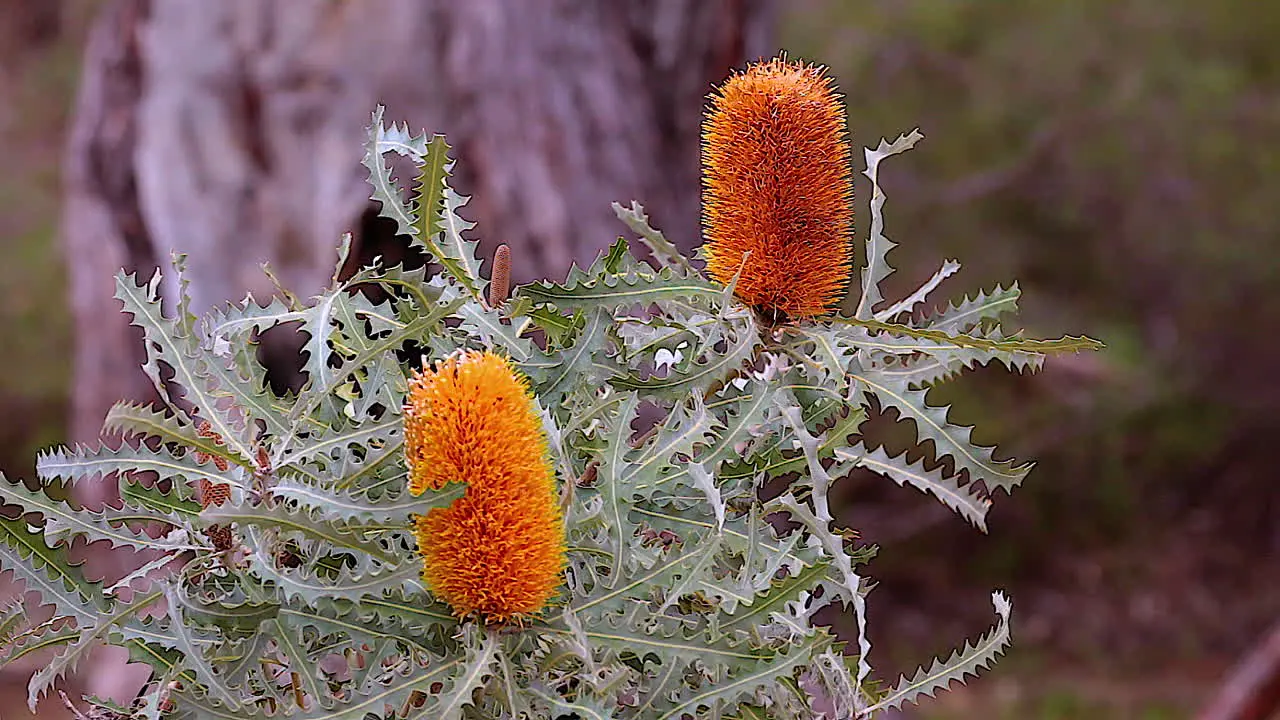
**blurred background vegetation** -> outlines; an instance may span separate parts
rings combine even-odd
[[[932,397],[958,403],[955,420],[978,424],[977,439],[1040,462],[1019,494],[996,503],[987,538],[949,517],[945,511],[879,480],[847,482],[844,518],[885,549],[872,567],[881,587],[870,597],[883,669],[903,669],[977,631],[989,616],[988,589],[1006,587],[1015,597],[1015,650],[997,673],[937,705],[925,717],[1188,718],[1230,663],[1280,614],[1280,484],[1269,458],[1280,424],[1280,211],[1280,5],[1252,0],[1023,0],[1016,2],[799,0],[781,5],[779,46],[829,66],[847,97],[855,148],[920,127],[927,140],[885,168],[889,236],[896,241],[897,292],[908,291],[946,258],[959,258],[965,269],[945,286],[950,297],[1016,279],[1023,290],[1021,324],[1033,335],[1089,334],[1109,345],[1100,355],[1051,359],[1044,374],[1028,378],[984,370]],[[35,451],[64,437],[70,352],[63,260],[56,243],[61,155],[84,36],[95,2],[70,0],[53,28],[0,22],[0,231],[6,258],[0,265],[0,327],[6,350],[0,385],[0,466],[12,476],[31,476]]]

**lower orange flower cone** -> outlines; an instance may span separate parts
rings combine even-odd
[[[500,356],[487,352],[464,352],[412,377],[404,414],[406,454],[410,472],[410,491],[415,495],[457,481],[467,485],[466,494],[449,507],[434,510],[416,519],[416,533],[427,585],[459,615],[477,615],[489,621],[504,621],[539,612],[560,586],[565,553],[563,520],[544,434],[526,381]]]

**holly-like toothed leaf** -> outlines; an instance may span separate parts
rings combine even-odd
[[[175,604],[179,606],[186,617],[194,620],[201,625],[217,627],[237,634],[246,635],[256,633],[261,624],[278,616],[281,607],[279,603],[271,601],[254,601],[242,600],[236,602],[210,601],[194,596],[182,589],[177,589],[171,596],[166,595],[170,608],[171,617]]]
[[[581,697],[571,700],[562,697],[550,688],[540,683],[536,683],[529,688],[529,693],[546,705],[547,709],[553,713],[549,717],[573,717],[582,720],[614,720],[616,716],[610,705],[617,705],[611,701],[602,701],[593,697]]]
[[[372,362],[399,349],[407,343],[420,341],[438,331],[446,317],[464,302],[460,297],[449,300],[445,300],[370,342],[353,356],[343,360],[338,369],[332,373],[332,386],[339,386]],[[271,467],[278,466],[285,455],[292,450],[295,437],[303,428],[312,427],[317,421],[313,416],[331,396],[309,388],[296,404],[292,412],[290,430],[272,451]]]
[[[158,270],[150,282],[139,282],[136,275],[121,273],[117,275],[115,297],[123,303],[125,312],[132,316],[132,324],[141,328],[145,337],[146,358],[143,368],[171,409],[185,417],[187,413],[180,404],[183,400],[191,405],[237,457],[252,458],[252,435],[255,430],[253,420],[275,412],[261,389],[252,387],[237,377],[232,377],[220,358],[213,354],[200,352],[200,340],[182,329],[177,321],[163,315],[159,290],[160,275]],[[162,380],[160,362],[170,367],[173,374],[169,383]],[[177,387],[172,397],[168,389],[171,385]],[[249,412],[255,405],[260,407],[260,412]]]
[[[624,568],[629,559],[630,538],[637,528],[629,517],[629,507],[632,503],[631,488],[619,482],[630,466],[626,458],[631,449],[630,442],[632,427],[639,405],[639,397],[628,393],[617,412],[607,419],[601,436],[605,441],[605,446],[601,452],[597,483],[613,551],[611,568],[608,582],[612,585],[622,578]]]
[[[929,406],[926,401],[927,390],[912,389],[904,383],[891,381],[872,375],[861,375],[854,373],[853,378],[863,384],[865,398],[876,398],[883,408],[895,408],[902,418],[913,421],[920,441],[932,441],[938,457],[949,456],[954,459],[956,472],[967,469],[971,482],[983,481],[989,493],[1000,487],[1008,492],[1020,484],[1033,467],[1031,463],[1016,465],[1011,461],[996,461],[993,456],[994,447],[975,446],[970,439],[973,427],[954,425],[947,420],[949,406]]]
[[[731,335],[723,340],[725,346],[722,352],[712,346],[704,345],[696,351],[690,351],[680,361],[666,367],[665,374],[639,378],[632,375],[617,375],[608,382],[614,387],[638,392],[645,396],[669,399],[676,398],[694,389],[704,389],[725,381],[751,358],[761,342],[756,327],[749,315],[743,313],[738,315],[732,326]]]
[[[724,462],[743,457],[740,450],[769,430],[767,423],[771,423],[770,412],[776,403],[772,389],[765,383],[756,382],[748,386],[749,391],[735,398],[735,402],[728,405],[723,418],[717,421],[714,440],[707,442],[704,450],[697,455],[693,462],[679,464],[673,467],[652,484],[654,488],[669,483],[685,483],[694,463],[701,467],[703,472],[720,480],[720,485],[727,486],[719,469]],[[645,483],[637,483],[637,489],[644,492],[651,492],[651,487]]]
[[[292,568],[279,567],[273,548],[267,545],[261,531],[254,525],[250,525],[244,537],[251,553],[247,556],[250,570],[260,579],[273,585],[281,598],[287,601],[298,599],[310,604],[318,603],[322,597],[358,601],[366,597],[379,597],[393,591],[408,591],[420,596],[426,593],[421,580],[421,566],[414,562],[404,562],[399,566],[358,573],[343,567],[337,571],[337,578],[321,577],[315,571],[306,567]]]
[[[726,607],[730,612],[720,622],[719,630],[723,632],[746,629],[769,622],[771,613],[784,611],[787,604],[798,599],[801,594],[811,592],[819,582],[829,576],[831,563],[827,560],[822,560],[813,564],[800,568],[798,572],[778,580],[773,580],[764,591],[744,599],[737,607]]]
[[[477,243],[464,239],[462,234],[474,224],[462,220],[455,211],[467,201],[446,186],[453,162],[448,155],[450,148],[442,135],[412,137],[406,129],[395,125],[387,129],[382,122],[383,109],[380,105],[373,113],[363,163],[370,172],[369,181],[373,189],[371,198],[381,204],[380,215],[396,222],[398,234],[410,236],[413,243],[425,251],[477,300],[485,285],[476,254]],[[383,157],[387,151],[410,157],[420,169],[413,206],[406,204]]]
[[[909,338],[892,339],[886,337],[875,342],[882,347],[893,347],[903,352],[899,355],[883,355],[873,359],[866,369],[887,380],[917,388],[929,387],[957,377],[963,372],[998,362],[1008,370],[1023,373],[1036,373],[1044,367],[1045,355],[1033,353],[994,351],[971,348],[943,347],[932,341]],[[913,345],[925,349],[920,351],[927,354],[907,355],[905,351]],[[998,329],[984,333],[991,339],[1001,339]]]
[[[136,595],[130,603],[118,603],[103,612],[96,613],[91,624],[79,626],[80,635],[33,675],[28,684],[28,707],[34,713],[40,698],[68,673],[74,671],[81,661],[92,651],[112,641],[118,625],[130,619],[163,597],[163,593],[158,590],[152,593]]]
[[[222,678],[205,654],[205,648],[197,645],[195,641],[196,636],[188,625],[184,610],[185,603],[179,597],[181,591],[173,584],[166,584],[159,592],[166,598],[168,607],[169,629],[178,642],[177,648],[183,655],[182,664],[194,673],[196,680],[211,699],[215,700],[229,711],[238,711],[242,707],[237,693],[225,685]]]
[[[193,496],[185,485],[174,484],[174,490],[166,493],[157,486],[148,486],[133,482],[120,483],[120,491],[123,501],[130,506],[145,508],[161,513],[166,513],[189,519],[198,515],[202,508],[198,501],[187,499]]]
[[[463,718],[465,709],[472,705],[472,694],[489,679],[500,640],[493,632],[484,633],[474,629],[462,634],[462,653],[431,658],[427,664],[407,663],[402,671],[393,673],[388,682],[372,683],[362,692],[356,693],[331,707],[314,706],[289,716],[298,720],[363,720],[370,715],[390,718],[456,720]],[[231,720],[239,715],[203,712],[196,716],[221,720]],[[421,705],[409,703],[414,695],[426,696]]]
[[[948,259],[943,264],[941,268],[936,272],[912,294],[881,312],[875,313],[875,320],[891,322],[903,313],[912,313],[921,305],[927,301],[929,295],[947,278],[953,275],[961,269],[961,265],[957,261]]]
[[[427,139],[425,135],[412,136],[404,126],[393,124],[389,128],[384,126],[382,120],[384,112],[383,106],[379,105],[373,112],[362,163],[369,171],[369,181],[372,187],[371,199],[380,202],[379,216],[395,221],[398,235],[414,236],[415,216],[403,199],[384,157],[385,152],[394,152],[402,156],[408,156],[420,163],[427,150]]]
[[[520,296],[510,303],[512,317],[527,317],[535,326],[543,331],[546,337],[549,348],[561,347],[571,335],[575,328],[573,317],[566,316],[546,306],[534,307],[532,302],[527,296]]]
[[[606,615],[621,615],[634,610],[638,598],[648,600],[653,587],[667,587],[689,569],[699,565],[713,550],[711,543],[692,547],[687,547],[680,551],[671,551],[650,567],[635,570],[610,587],[600,584],[589,591],[571,598],[569,603],[575,615],[588,627]],[[563,634],[569,631],[559,625],[559,619],[553,619],[548,630]]]
[[[977,676],[980,671],[988,667],[1006,650],[1010,643],[1010,622],[1011,604],[1007,596],[1000,592],[993,592],[992,599],[998,619],[997,624],[975,643],[966,643],[945,661],[938,657],[928,668],[921,667],[909,678],[905,675],[901,676],[897,684],[875,705],[869,708],[869,712],[898,708],[907,703],[917,703],[922,696],[933,697],[936,691],[947,689],[954,680],[964,684],[967,675]]]
[[[943,346],[950,346],[962,348],[974,348],[996,352],[1050,354],[1102,349],[1104,345],[1098,341],[1087,337],[1066,336],[1052,340],[1025,339],[1016,337],[993,339],[979,335],[951,334],[936,329],[918,328],[873,320],[861,320],[840,318],[839,322],[872,330],[910,338],[931,341]]]
[[[620,237],[609,248],[600,252],[590,266],[583,271],[576,263],[572,263],[566,278],[565,285],[595,281],[607,275],[615,275],[624,274],[640,270],[651,270],[652,268],[635,259],[631,253],[625,238]]]
[[[695,689],[681,686],[681,692],[669,707],[658,706],[663,712],[656,716],[655,720],[676,720],[686,716],[698,716],[699,708],[718,708],[724,710],[733,710],[741,701],[753,699],[757,689],[769,689],[809,666],[815,656],[831,644],[832,638],[824,632],[818,632],[799,643],[787,647],[785,652],[755,663],[750,667],[730,673],[725,677]]]
[[[710,672],[723,676],[741,669],[754,667],[773,658],[777,652],[773,649],[755,646],[742,634],[714,636],[705,625],[665,615],[655,615],[648,612],[643,602],[631,601],[620,611],[603,614],[590,620],[583,619],[583,635],[589,640],[593,648],[606,650],[615,655],[630,653],[643,657],[647,653],[653,653],[662,658],[664,663],[673,662],[683,665],[698,662]],[[557,628],[554,632],[569,635],[570,630]]]
[[[45,518],[44,535],[48,540],[65,540],[82,535],[88,542],[105,541],[112,547],[170,550],[192,548],[184,533],[171,531],[185,527],[184,517],[175,513],[139,508],[126,504],[120,510],[107,505],[102,511],[75,510],[65,503],[53,500],[43,492],[29,490],[20,483],[9,483],[0,476],[0,501],[22,507],[24,511],[38,513]],[[153,523],[159,523],[170,526],[171,530],[157,539],[150,537],[141,527]]]
[[[281,467],[300,466],[311,463],[327,468],[337,464],[334,458],[347,452],[352,447],[375,448],[402,442],[402,420],[398,415],[392,414],[386,419],[361,423],[351,423],[339,428],[325,427],[295,440],[281,458]]]
[[[870,204],[871,216],[870,230],[865,246],[865,264],[861,272],[862,288],[860,298],[854,312],[855,317],[865,319],[872,317],[874,307],[883,300],[879,285],[893,270],[887,260],[887,254],[897,245],[883,234],[884,224],[883,207],[886,197],[878,181],[879,164],[884,158],[907,151],[924,137],[916,128],[908,134],[902,134],[892,144],[883,138],[876,149],[864,148],[865,160],[867,167],[863,174],[872,182],[872,196]]]
[[[69,627],[65,622],[57,627],[47,624],[29,634],[25,634],[11,643],[4,643],[0,648],[4,652],[3,657],[0,661],[0,667],[17,663],[28,655],[55,648],[61,648],[69,645],[77,641],[83,632],[77,627]]]
[[[435,601],[422,592],[407,593],[402,590],[394,590],[379,596],[365,596],[357,601],[343,600],[333,601],[339,612],[353,614],[364,621],[397,633],[397,637],[424,636],[442,629],[449,633],[460,624],[448,606],[441,602]],[[321,602],[315,606],[323,611],[325,603]]]
[[[432,509],[447,507],[466,493],[465,484],[454,483],[440,490],[414,496],[405,491],[395,494],[384,494],[375,500],[369,498],[367,494],[330,490],[301,479],[284,478],[271,488],[271,493],[279,497],[294,501],[327,517],[344,522],[355,523],[366,521],[386,523],[403,522],[407,526],[414,515],[424,515]]]
[[[108,610],[110,603],[100,582],[87,581],[78,564],[69,560],[67,545],[49,543],[41,531],[28,525],[22,517],[14,519],[0,514],[0,568],[11,571],[15,579],[23,582],[28,592],[37,592],[42,602],[53,606],[56,615],[74,617],[81,626],[97,618],[97,613]],[[1,474],[0,482],[6,482]]]
[[[436,135],[428,142],[418,183],[416,206],[415,241],[422,244],[423,249],[466,289],[474,301],[480,301],[488,282],[481,274],[481,262],[478,258],[478,242],[466,239],[463,234],[472,229],[475,224],[462,218],[457,212],[468,202],[469,197],[459,195],[447,183],[454,162],[448,156],[449,147],[442,135]]]
[[[538,353],[538,349],[529,339],[521,336],[530,320],[520,320],[507,324],[501,311],[485,307],[477,302],[469,301],[462,304],[455,313],[463,320],[459,328],[480,339],[487,347],[510,357],[520,363],[527,362]]]
[[[193,450],[176,455],[163,445],[156,451],[144,445],[132,446],[124,442],[117,450],[104,446],[94,449],[83,446],[46,450],[38,454],[36,468],[38,477],[46,483],[64,480],[74,484],[115,474],[154,472],[160,481],[170,480],[180,498],[194,497],[187,484],[203,479],[240,488],[245,487],[247,477],[244,469],[237,465],[229,465],[227,470],[220,470],[212,459],[199,459]],[[121,487],[129,483],[122,478],[118,481]]]
[[[989,293],[981,291],[972,299],[966,296],[958,303],[949,303],[945,309],[926,318],[926,326],[931,329],[950,334],[967,333],[985,321],[996,320],[1000,315],[1017,312],[1017,302],[1020,296],[1020,291],[1016,282],[1006,289],[998,285]]]
[[[362,326],[376,310],[363,295],[348,293],[348,282],[331,288],[305,305],[288,306],[276,298],[265,306],[260,306],[251,295],[240,303],[219,308],[206,320],[208,341],[216,351],[221,348],[255,348],[257,335],[274,326],[297,322],[297,330],[307,339],[301,348],[302,368],[311,387],[321,392],[328,392],[336,381],[332,376],[331,355],[340,348],[334,343],[350,339],[354,333],[342,333],[344,323],[357,323]],[[266,404],[275,411],[260,418],[269,434],[278,436],[289,433],[288,406],[270,393],[265,384],[265,369],[252,357],[233,364],[241,370],[252,369],[250,374],[224,375],[220,378],[226,383],[238,382],[262,389]]]
[[[233,453],[224,445],[211,438],[200,436],[192,424],[181,424],[178,417],[143,405],[120,401],[111,407],[106,416],[103,429],[105,433],[119,432],[127,438],[138,436],[145,438],[155,437],[167,444],[172,443],[214,456],[220,457],[243,467],[250,467],[249,461]]]
[[[692,276],[697,274],[688,259],[659,231],[651,227],[648,217],[640,203],[632,201],[630,208],[625,208],[619,203],[613,203],[612,208],[619,219],[638,235],[641,240],[650,250],[654,258],[660,265],[673,267],[686,276]]]
[[[748,482],[759,473],[768,477],[776,477],[803,470],[806,466],[806,458],[793,450],[790,440],[780,431],[776,431],[755,446],[743,461],[724,466],[720,474],[721,481]],[[834,449],[847,446],[847,439],[864,422],[866,415],[862,407],[847,407],[843,401],[825,396],[815,402],[802,405],[802,417],[806,427],[818,432],[822,428],[822,438],[818,446],[819,457],[824,460],[833,456]],[[775,397],[778,392],[790,392],[799,399],[806,386],[788,384],[775,388]]]
[[[930,470],[926,469],[923,459],[910,464],[905,451],[897,456],[891,456],[881,447],[869,451],[860,443],[851,448],[835,450],[837,457],[881,474],[900,485],[909,484],[922,492],[934,495],[938,500],[981,530],[986,531],[985,516],[991,505],[990,499],[976,494],[967,486],[961,486],[955,476],[943,476],[941,466]]]
[[[563,313],[602,308],[611,312],[620,308],[666,301],[695,299],[707,302],[717,302],[723,297],[723,290],[695,274],[684,275],[668,266],[656,271],[637,270],[623,274],[605,276],[598,281],[558,285],[544,280],[521,286],[517,291],[518,297],[525,297],[537,304],[550,304]]]
[[[602,310],[579,314],[580,322],[572,346],[551,353],[537,352],[533,358],[520,364],[519,368],[530,377],[537,395],[544,404],[550,407],[558,407],[562,399],[576,386],[586,383],[597,387],[608,379],[610,371],[607,366],[596,361],[605,351],[611,319]]]
[[[850,604],[864,592],[861,579],[854,570],[855,560],[845,548],[844,537],[836,532],[829,502],[828,492],[835,476],[841,473],[835,466],[830,471],[823,465],[820,451],[821,439],[808,433],[804,425],[800,408],[783,402],[781,412],[791,427],[796,443],[801,446],[807,468],[808,499],[812,506],[798,499],[795,492],[800,489],[795,483],[791,489],[765,504],[766,511],[784,511],[789,513],[792,520],[803,525],[823,548],[832,562],[837,582],[826,585],[829,591],[822,604],[829,604],[839,599]]]
[[[301,537],[323,543],[329,552],[347,551],[367,555],[387,566],[397,565],[402,559],[379,543],[365,539],[345,525],[331,520],[327,514],[313,507],[304,507],[293,509],[280,505],[269,507],[265,505],[249,506],[235,506],[229,505],[211,506],[203,511],[202,519],[209,523],[224,524],[229,523],[243,527],[250,526],[273,530],[285,537]]]
[[[431,650],[430,644],[421,640],[423,633],[406,632],[403,624],[378,616],[364,605],[345,601],[324,600],[313,606],[294,602],[281,609],[279,615],[281,622],[304,632],[316,631],[322,634],[342,635],[345,640],[341,642],[332,642],[326,645],[327,652],[358,651],[364,646],[371,646],[388,641],[426,653]],[[444,620],[435,624],[432,629],[445,628],[451,630],[456,628],[456,622],[446,615]]]

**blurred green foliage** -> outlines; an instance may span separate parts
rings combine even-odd
[[[1280,5],[1242,0],[1208,3],[1191,0],[1024,0],[1018,3],[930,0],[885,0],[870,2],[811,1],[789,5],[782,42],[795,53],[828,64],[847,96],[855,147],[920,125],[927,138],[908,160],[885,171],[889,199],[887,234],[902,244],[890,258],[903,269],[902,289],[930,273],[944,257],[968,258],[958,283],[990,285],[1016,277],[1023,288],[1024,316],[1032,333],[1089,332],[1110,346],[1098,357],[1052,362],[1036,381],[1003,381],[994,373],[949,387],[985,396],[960,407],[981,408],[987,441],[1042,459],[1021,502],[1025,524],[1060,539],[1115,541],[1118,532],[1145,530],[1137,515],[1164,523],[1203,498],[1205,475],[1233,473],[1236,491],[1255,494],[1243,531],[1265,528],[1280,501],[1262,462],[1246,441],[1280,430],[1272,410],[1280,397],[1272,369],[1280,363],[1280,338],[1259,329],[1280,324],[1280,219],[1275,200],[1280,161]],[[1168,512],[1152,512],[1162,501],[1136,499],[1156,487]]]

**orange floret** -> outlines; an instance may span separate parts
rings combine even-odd
[[[841,297],[850,276],[853,213],[851,204],[853,185],[843,102],[820,67],[776,59],[753,65],[726,81],[713,95],[703,128],[703,216],[709,274],[725,285],[743,268],[735,293],[740,300],[776,318],[817,316],[828,312]]]
[[[459,481],[467,485],[466,494],[447,508],[435,509],[415,519],[418,548],[424,562],[423,577],[433,592],[462,616],[474,614],[491,621],[513,620],[540,611],[560,585],[565,553],[564,526],[545,436],[525,379],[503,358],[490,352],[464,352],[412,377],[404,412],[406,453],[410,474],[409,490],[415,495]]]

